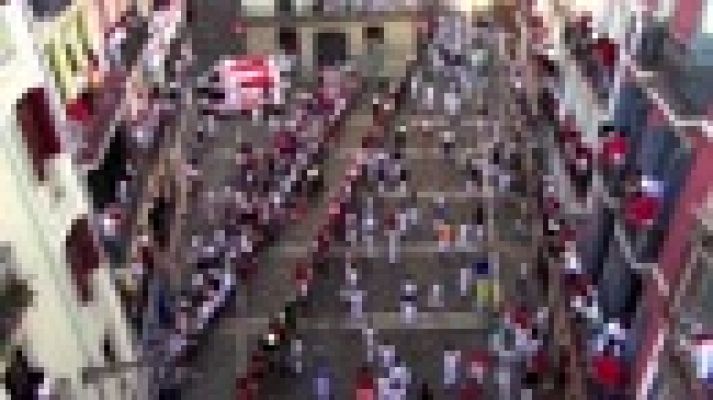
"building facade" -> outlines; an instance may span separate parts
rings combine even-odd
[[[102,368],[124,362],[133,363],[137,360],[137,350],[115,287],[114,278],[101,246],[96,238],[86,181],[70,145],[74,130],[67,125],[65,105],[91,84],[91,60],[102,62],[104,27],[112,23],[128,4],[114,2],[110,11],[98,9],[99,3],[79,0],[37,13],[32,2],[13,0],[0,5],[0,85],[3,95],[0,104],[1,145],[0,178],[4,188],[0,200],[3,216],[0,220],[0,240],[4,277],[12,275],[28,289],[29,302],[6,301],[3,307],[17,307],[13,312],[17,317],[3,327],[2,368],[6,372],[0,399],[27,390],[54,390],[61,398],[74,399],[133,398],[129,391],[137,388],[137,372],[123,373],[88,382],[87,376]],[[28,365],[34,376],[41,376],[34,388],[28,388]],[[96,15],[110,14],[109,20],[101,21]]]

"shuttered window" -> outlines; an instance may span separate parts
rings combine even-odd
[[[99,267],[100,259],[100,254],[98,248],[91,232],[89,223],[86,217],[76,219],[66,239],[65,245],[67,260],[73,280],[74,285],[77,291],[80,301],[85,303],[91,300],[92,293],[91,288],[91,279],[93,271]]]
[[[17,117],[32,165],[38,180],[44,181],[46,177],[46,162],[61,151],[61,146],[47,94],[44,88],[31,88],[23,94],[16,104]]]

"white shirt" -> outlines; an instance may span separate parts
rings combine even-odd
[[[397,237],[396,232],[391,231],[387,233],[388,235],[388,262],[391,264],[395,264],[397,261]]]
[[[705,340],[694,344],[692,348],[694,361],[696,369],[696,374],[699,379],[707,379],[713,375],[713,341]]]
[[[407,230],[408,224],[408,216],[406,212],[399,212],[397,215],[398,221],[398,225],[399,231],[404,232]]]
[[[457,370],[460,363],[461,355],[460,350],[449,350],[444,352],[444,360],[443,373],[444,385],[451,386],[455,384],[457,380]]]
[[[470,286],[471,278],[472,273],[470,268],[464,267],[460,269],[459,282],[459,287],[461,296],[467,296],[468,287]]]
[[[418,219],[419,213],[418,208],[414,206],[409,208],[409,216],[413,225],[417,225],[418,223]]]
[[[470,229],[469,225],[465,224],[460,224],[459,227],[458,243],[460,247],[464,248],[467,246],[468,242],[468,238],[469,234],[468,233]]]
[[[443,308],[442,289],[442,285],[438,284],[433,284],[431,287],[431,291],[429,301],[431,308]]]
[[[380,357],[381,366],[384,368],[389,368],[393,366],[395,361],[395,347],[392,345],[378,345],[378,349]]]

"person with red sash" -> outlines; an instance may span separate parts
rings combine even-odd
[[[357,373],[356,381],[355,396],[355,400],[376,400],[376,387],[375,378],[370,368],[366,366],[362,366]]]
[[[623,360],[620,356],[615,355],[608,346],[601,352],[597,352],[592,358],[591,364],[594,384],[597,399],[606,400],[614,400],[623,399],[627,381],[626,374],[626,367]]]

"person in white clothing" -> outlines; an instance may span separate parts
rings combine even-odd
[[[368,363],[373,363],[375,360],[375,332],[373,328],[367,327],[362,327],[362,335],[364,336],[364,340],[366,344],[366,359]]]
[[[388,260],[389,264],[393,265],[398,262],[398,248],[399,234],[397,230],[391,230],[391,229],[387,231],[388,241]]]
[[[395,365],[396,359],[395,346],[388,344],[378,345],[380,367],[386,370],[391,367]]]
[[[458,247],[464,250],[467,249],[469,243],[470,231],[470,225],[466,224],[460,224],[459,226],[457,242]]]
[[[467,267],[461,267],[460,269],[458,286],[459,288],[460,297],[464,297],[468,295],[468,291],[471,286],[472,278],[472,269],[466,266]]]
[[[415,321],[417,309],[416,308],[416,296],[417,288],[415,284],[408,279],[404,284],[402,288],[401,308],[401,312],[402,320],[406,323],[411,323]]]
[[[432,111],[434,108],[435,93],[435,89],[432,85],[428,84],[430,85],[426,86],[425,93],[425,99],[424,103],[426,108],[426,110]]]
[[[436,309],[443,308],[444,306],[443,297],[442,284],[432,284],[429,299],[429,307]]]
[[[455,147],[456,141],[455,133],[451,130],[446,130],[441,132],[440,137],[442,149],[442,153],[444,158],[449,159],[452,157],[453,151]]]
[[[398,230],[401,235],[405,234],[409,226],[408,222],[409,218],[408,214],[406,210],[402,210],[397,213],[397,218]]]
[[[444,351],[443,372],[443,379],[444,385],[446,389],[450,389],[454,387],[457,383],[458,379],[458,370],[460,366],[461,358],[461,354],[460,350],[453,350],[449,349]]]
[[[409,368],[402,363],[390,368],[388,377],[390,389],[389,399],[398,400],[405,400],[406,398],[408,385],[411,383],[411,373]]]

